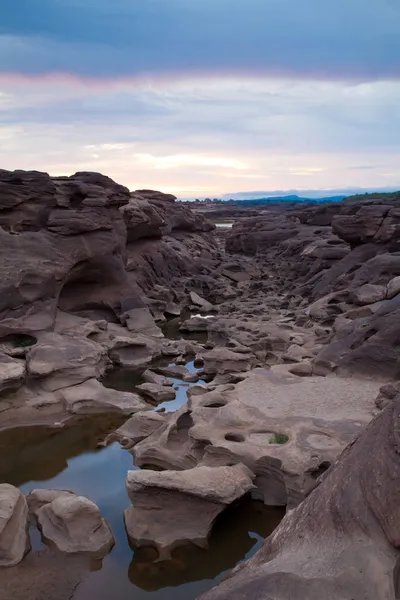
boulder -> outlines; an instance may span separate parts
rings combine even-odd
[[[29,526],[28,521],[28,505],[24,495],[17,487],[4,483],[0,485],[0,567],[9,567],[18,564],[23,558],[30,548],[30,542],[28,530]]]
[[[136,546],[151,545],[156,547],[159,553],[159,558],[167,557],[172,549],[190,542],[201,547],[207,547],[207,540],[216,517],[230,504],[243,496],[253,488],[251,472],[241,463],[231,467],[221,467],[217,468],[201,467],[184,471],[129,471],[127,478],[127,492],[134,505],[125,511],[125,523],[129,540]]]
[[[108,361],[105,349],[94,341],[81,337],[74,337],[52,333],[46,333],[41,338],[29,351],[27,355],[27,371],[29,377],[43,380],[42,386],[48,391],[53,391],[76,384],[81,383],[91,378],[98,378],[102,376]]]
[[[292,374],[300,376],[311,376],[313,372],[313,367],[311,362],[307,360],[306,360],[290,366],[289,370]]]
[[[110,439],[117,439],[124,447],[128,449],[152,434],[166,422],[166,415],[155,412],[139,412],[134,415],[112,434],[110,435]]]
[[[211,375],[221,374],[236,372],[243,372],[247,371],[251,368],[254,358],[252,354],[248,353],[247,354],[234,352],[226,348],[214,348],[214,349],[204,353],[201,356],[204,362],[203,370],[206,374]]]
[[[37,491],[33,491],[30,496],[33,502],[43,503],[41,507],[34,510],[44,540],[54,543],[60,551],[68,553],[87,553],[96,558],[101,558],[108,554],[114,544],[113,534],[106,522],[102,517],[97,506],[87,498],[63,491],[59,492],[53,490],[46,499],[43,494],[38,496]]]
[[[195,292],[191,291],[189,295],[192,303],[193,304],[198,307],[204,312],[208,313],[213,311],[214,309],[213,305],[209,302],[200,296]]]
[[[145,382],[155,384],[161,386],[172,386],[173,382],[166,377],[160,375],[153,371],[149,369],[147,369],[147,370],[143,372],[142,377],[145,381]]]
[[[390,299],[396,296],[400,293],[400,276],[397,276],[390,280],[388,284],[387,285],[387,298]]]
[[[385,299],[387,292],[386,287],[370,284],[366,284],[352,292],[352,298],[353,302],[359,305],[367,305],[375,303]]]
[[[157,404],[167,401],[174,400],[176,396],[175,390],[168,386],[162,386],[157,384],[151,383],[145,383],[137,386],[136,388],[140,394],[141,394],[146,398],[148,398]]]

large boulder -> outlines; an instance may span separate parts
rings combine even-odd
[[[106,350],[99,344],[91,340],[81,337],[73,337],[51,333],[47,333],[42,336],[40,341],[32,347],[27,356],[27,370],[30,378],[45,380],[44,385],[48,391],[54,391],[58,389],[80,383],[94,377],[102,377],[107,363]]]
[[[287,515],[275,531],[265,542],[261,550],[248,561],[238,566],[228,578],[211,591],[202,596],[202,600],[227,600],[231,598],[277,600],[319,600],[323,598],[365,600],[395,600],[398,596],[399,585],[400,535],[400,462],[398,449],[400,442],[400,400],[398,399],[383,411],[355,441],[344,450],[334,469],[327,473],[322,483],[298,508]]]
[[[28,505],[24,494],[18,489],[11,485],[4,483],[0,485],[0,567],[8,567],[18,564],[23,558],[30,548],[30,543],[28,531]]]
[[[167,557],[172,549],[190,542],[202,547],[207,547],[207,540],[216,517],[230,504],[245,495],[253,486],[251,473],[242,463],[234,466],[217,468],[201,467],[180,472],[176,471],[157,472],[153,471],[129,471],[127,478],[127,490],[133,506],[125,511],[125,523],[129,539],[135,546],[152,545],[158,549],[160,557]]]
[[[68,553],[87,553],[96,558],[101,558],[109,552],[114,544],[113,534],[106,522],[102,517],[97,506],[85,497],[77,496],[71,492],[52,490],[47,491],[47,495],[41,490],[35,490],[28,496],[28,502],[33,505],[35,513],[43,538],[55,544],[60,551]]]

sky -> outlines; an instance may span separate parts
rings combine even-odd
[[[58,175],[84,170],[100,171],[133,189],[153,188],[185,197],[219,196],[252,190],[344,190],[350,187],[400,189],[400,0],[3,0],[0,24],[0,169],[34,169]]]

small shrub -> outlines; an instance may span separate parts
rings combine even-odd
[[[288,442],[289,441],[289,437],[285,434],[280,433],[276,433],[270,438],[269,443],[272,444],[277,444],[282,445]]]
[[[13,342],[13,346],[16,348],[22,348],[29,347],[35,344],[36,344],[37,340],[33,337],[26,335],[21,335],[19,336],[14,338]]]

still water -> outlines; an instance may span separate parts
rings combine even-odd
[[[89,574],[78,587],[73,600],[86,600],[91,597],[100,600],[193,600],[218,582],[224,574],[240,561],[254,553],[283,517],[283,510],[263,507],[262,503],[246,500],[225,512],[215,525],[211,535],[208,551],[191,546],[175,550],[172,560],[156,562],[156,552],[151,548],[135,550],[129,546],[123,523],[123,512],[130,504],[125,487],[126,471],[136,468],[132,456],[117,443],[104,447],[99,445],[107,436],[124,422],[125,417],[113,415],[91,416],[78,419],[61,429],[45,427],[24,427],[0,432],[0,481],[18,485],[26,495],[35,488],[50,488],[67,489],[89,498],[97,504],[114,533],[116,544],[112,551],[103,561],[101,567]],[[177,379],[177,400],[164,404],[166,410],[175,410],[186,401],[187,386]],[[132,374],[120,373],[118,381],[113,383],[123,389],[131,389],[137,382]],[[31,534],[33,549],[40,549],[42,543],[37,529],[32,527]],[[187,368],[194,370],[193,364],[187,363]]]

